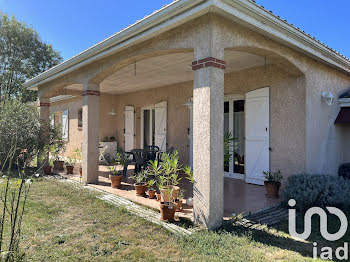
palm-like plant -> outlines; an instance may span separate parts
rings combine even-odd
[[[129,177],[134,180],[136,184],[141,185],[141,184],[145,184],[147,183],[148,175],[148,171],[146,170],[141,170],[141,171],[137,173],[132,176]]]
[[[233,145],[234,141],[236,140],[230,132],[226,132],[224,136],[224,166],[229,166],[234,154],[234,150]]]
[[[167,201],[166,205],[171,205],[176,200],[173,196],[174,187],[178,185],[181,179],[179,176],[179,173],[182,169],[179,163],[178,155],[178,151],[175,150],[172,154],[163,153],[161,157],[161,164],[157,160],[153,161],[150,161],[149,169],[148,173],[156,178],[158,188],[161,190],[161,194],[163,195],[163,199]]]

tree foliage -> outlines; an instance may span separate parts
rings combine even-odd
[[[17,98],[24,102],[31,101],[35,101],[37,96],[36,92],[27,90],[23,87],[23,83],[27,80],[45,71],[61,62],[62,59],[58,51],[55,51],[50,44],[44,43],[40,38],[37,32],[31,27],[23,23],[18,21],[13,17],[10,18],[6,15],[0,13],[0,99],[3,101],[12,98]]]
[[[21,151],[26,150],[30,156],[28,157],[35,157],[38,151],[43,147],[42,143],[43,139],[43,128],[40,122],[39,112],[35,106],[27,103],[22,103],[16,99],[2,103],[0,107],[0,171],[5,170],[12,165],[17,158]]]

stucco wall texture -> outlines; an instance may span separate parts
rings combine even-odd
[[[335,174],[341,162],[350,162],[350,142],[349,127],[333,125],[339,110],[337,98],[332,106],[328,106],[321,98],[321,91],[329,91],[337,96],[350,86],[350,77],[341,72],[243,26],[216,15],[206,15],[134,46],[123,50],[53,82],[40,87],[42,94],[46,96],[56,94],[58,89],[69,83],[80,83],[87,80],[99,82],[125,64],[132,63],[134,57],[144,57],[163,54],[177,50],[194,50],[194,60],[205,57],[196,57],[197,53],[203,55],[208,46],[215,50],[208,50],[208,55],[215,51],[223,57],[216,57],[224,60],[224,52],[220,51],[226,49],[243,51],[266,56],[269,64],[266,68],[255,68],[235,73],[225,74],[225,94],[243,94],[249,91],[266,86],[270,86],[270,143],[271,147],[270,158],[272,170],[280,169],[287,175],[305,172],[310,173]],[[185,83],[117,96],[101,95],[100,108],[100,137],[116,135],[119,145],[123,145],[124,105],[132,105],[136,107],[135,126],[135,147],[140,147],[140,108],[163,101],[168,101],[168,145],[178,148],[183,162],[188,161],[188,141],[187,130],[189,126],[188,109],[183,105],[193,92],[193,82]],[[52,104],[51,110],[54,111],[63,107],[72,108],[70,115],[70,140],[66,155],[81,144],[81,133],[74,122],[77,109],[81,104],[80,99]],[[114,117],[107,114],[114,107],[117,113]],[[212,45],[206,45],[209,40]],[[204,48],[202,52],[195,51]]]

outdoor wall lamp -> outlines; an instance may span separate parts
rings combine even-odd
[[[322,97],[325,102],[330,106],[332,105],[334,99],[334,95],[330,92],[325,92],[324,90],[321,94]]]
[[[193,106],[193,99],[191,98],[189,99],[188,99],[184,105],[190,108],[191,107]]]
[[[108,113],[109,115],[114,116],[117,114],[114,109],[114,107],[111,112]]]

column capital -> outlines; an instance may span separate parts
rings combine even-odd
[[[192,62],[192,70],[196,70],[208,67],[214,67],[225,70],[226,68],[226,62],[223,60],[218,59],[213,57],[208,57],[203,59],[202,59]]]

